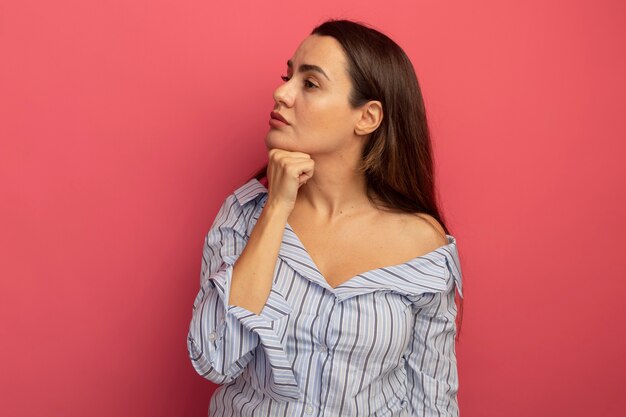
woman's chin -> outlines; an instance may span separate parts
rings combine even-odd
[[[269,149],[278,148],[283,149],[287,149],[288,145],[285,141],[278,140],[275,136],[275,132],[269,131],[271,132],[268,132],[265,138],[265,144],[268,150]]]
[[[295,152],[301,152],[308,153],[308,149],[303,149],[302,142],[294,140],[289,136],[283,135],[276,135],[280,132],[274,132],[270,130],[265,137],[265,143],[267,150],[276,148],[288,151]]]

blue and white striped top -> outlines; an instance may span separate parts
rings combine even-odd
[[[458,380],[454,338],[456,334],[454,292],[455,286],[461,296],[461,272],[455,238],[447,234],[448,244],[401,264],[378,268],[356,275],[333,289],[327,282],[288,223],[285,228],[274,274],[273,286],[263,311],[257,315],[242,307],[228,304],[233,265],[243,249],[267,199],[268,188],[254,178],[237,189],[225,199],[204,241],[199,293],[194,302],[187,343],[191,362],[200,375],[220,385],[214,393],[209,408],[209,416],[458,416],[457,390]]]

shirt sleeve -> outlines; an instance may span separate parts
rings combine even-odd
[[[413,335],[407,348],[406,359],[408,404],[411,415],[429,417],[459,417],[459,412],[457,399],[458,385],[458,376],[455,349],[456,319],[456,306],[454,302],[455,286],[443,292],[424,293],[413,305],[414,323]]]
[[[198,373],[214,383],[221,384],[229,382],[241,374],[252,357],[254,349],[261,344],[264,349],[283,350],[274,328],[274,321],[290,313],[291,307],[279,292],[272,288],[262,312],[258,315],[242,307],[228,304],[233,265],[243,250],[247,241],[245,230],[246,217],[243,208],[238,202],[235,195],[231,194],[226,199],[219,211],[204,241],[200,279],[200,289],[194,301],[187,343],[189,355],[193,366]]]

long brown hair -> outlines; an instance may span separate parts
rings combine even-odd
[[[384,34],[364,24],[353,21],[330,19],[314,28],[310,35],[330,36],[336,39],[342,46],[348,62],[348,73],[353,85],[348,100],[353,109],[373,100],[381,101],[383,109],[383,120],[364,145],[359,169],[365,175],[369,200],[384,208],[411,213],[425,213],[430,215],[442,225],[446,233],[451,234],[438,205],[435,183],[435,175],[430,134],[421,90],[412,63],[401,47]],[[459,332],[462,319],[463,300],[455,295],[455,300],[459,306],[457,325]],[[266,165],[252,176],[258,180],[265,178],[268,170]]]

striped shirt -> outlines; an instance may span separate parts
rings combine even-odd
[[[252,179],[237,189],[225,199],[205,239],[200,276],[200,289],[194,301],[187,343],[191,364],[201,376],[219,385],[210,401],[209,416],[458,416],[457,390],[458,380],[454,339],[456,334],[454,292],[455,287],[461,296],[461,272],[455,237],[446,234],[448,244],[406,262],[362,272],[332,289],[324,278],[290,225],[286,224],[274,273],[272,288],[263,310],[257,315],[242,307],[228,304],[233,265],[243,249],[267,199],[268,190],[260,181]]]

